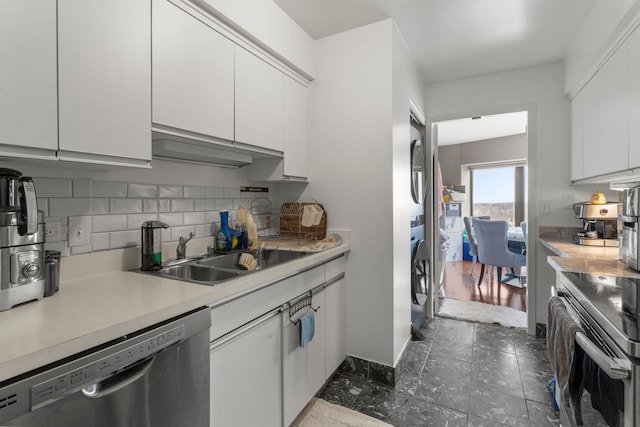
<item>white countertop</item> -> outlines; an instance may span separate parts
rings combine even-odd
[[[63,281],[57,294],[39,301],[33,301],[0,313],[0,365],[0,382],[7,379],[170,318],[200,307],[226,302],[253,290],[261,288],[312,266],[321,264],[348,251],[350,247],[348,242],[336,247],[250,274],[243,275],[215,286],[207,286],[163,278],[147,274],[125,271],[115,271],[94,276]],[[99,253],[91,255],[99,257]]]

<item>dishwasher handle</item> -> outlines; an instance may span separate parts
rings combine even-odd
[[[82,393],[85,397],[95,399],[111,394],[131,384],[148,373],[152,366],[155,359],[155,356],[137,364],[132,365],[121,372],[115,374],[103,380],[87,386],[82,389]]]

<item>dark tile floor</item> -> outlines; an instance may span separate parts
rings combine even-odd
[[[551,397],[546,388],[547,382],[553,375],[549,364],[545,339],[530,336],[523,330],[442,318],[428,319],[421,331],[427,338],[423,341],[411,341],[402,360],[400,378],[395,387],[389,387],[338,371],[317,395],[323,399],[364,413],[396,426],[508,426],[557,426],[558,415],[551,406]]]

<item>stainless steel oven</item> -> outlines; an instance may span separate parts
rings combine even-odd
[[[634,427],[640,423],[640,318],[639,313],[640,279],[593,275],[580,273],[560,273],[554,292],[564,303],[570,313],[580,324],[584,332],[576,333],[575,342],[593,362],[599,368],[596,376],[589,379],[598,385],[598,399],[607,399],[608,404],[600,406],[599,425],[608,425]],[[574,421],[562,404],[562,399],[558,398],[562,426],[574,426]],[[584,376],[589,376],[590,372],[585,372]],[[585,421],[584,425],[591,425]]]
[[[0,383],[0,426],[46,426],[121,427],[138,426],[142,427],[209,426],[209,339],[210,311],[206,307],[123,337],[29,373]]]

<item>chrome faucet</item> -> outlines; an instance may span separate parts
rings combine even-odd
[[[189,237],[185,239],[182,235],[179,238],[179,242],[176,251],[176,259],[184,259],[186,255],[186,243],[194,237],[194,232],[190,232]]]
[[[259,247],[255,249],[254,256],[256,260],[257,264],[256,269],[258,269],[262,268],[262,264],[263,252],[265,246],[264,241]]]

